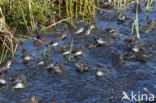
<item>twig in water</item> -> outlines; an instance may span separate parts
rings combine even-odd
[[[144,88],[144,92],[145,90],[149,95],[153,95],[156,100],[156,96],[152,93],[146,88]]]

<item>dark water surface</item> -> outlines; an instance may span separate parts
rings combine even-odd
[[[152,93],[156,94],[156,89],[152,86],[156,84],[156,33],[156,25],[154,26],[154,30],[148,34],[144,34],[140,33],[142,43],[148,46],[148,49],[152,55],[152,56],[146,59],[146,63],[143,63],[136,60],[127,60],[123,65],[115,66],[119,64],[114,64],[111,62],[118,59],[114,59],[116,55],[129,51],[129,46],[123,40],[130,37],[130,31],[132,23],[135,18],[135,13],[132,12],[133,5],[130,5],[126,13],[126,17],[127,19],[123,25],[118,25],[118,16],[114,16],[110,19],[108,15],[116,15],[111,11],[109,11],[102,16],[96,15],[96,28],[92,31],[90,36],[81,37],[78,35],[74,36],[73,41],[73,46],[83,51],[83,55],[78,58],[72,58],[73,62],[68,62],[67,58],[62,56],[61,52],[59,48],[65,45],[71,44],[72,34],[67,30],[64,32],[68,34],[68,36],[64,41],[58,40],[59,44],[58,48],[52,49],[51,54],[50,61],[58,65],[63,65],[64,69],[64,73],[61,75],[57,75],[53,73],[47,71],[43,68],[37,66],[36,61],[41,53],[48,47],[44,46],[38,46],[38,50],[34,44],[34,40],[28,39],[22,44],[25,49],[30,53],[35,52],[35,58],[27,65],[22,64],[21,52],[21,48],[19,48],[17,54],[20,55],[15,57],[15,61],[13,65],[11,65],[11,72],[8,77],[9,78],[16,77],[16,75],[23,74],[27,76],[26,88],[12,91],[11,88],[11,80],[6,87],[0,88],[0,103],[22,103],[26,100],[32,96],[38,97],[40,103],[51,103],[53,99],[57,103],[132,103],[129,101],[121,101],[122,96],[123,96],[122,92],[125,91],[129,95],[131,95],[131,91],[134,91],[134,93],[147,94],[142,88],[148,88]],[[92,43],[95,37],[105,36],[104,29],[108,27],[113,27],[117,28],[118,32],[116,40],[108,36],[107,38],[111,41],[110,45],[89,49],[86,46],[87,43]],[[148,20],[144,20],[145,16],[145,10],[139,14],[139,26],[141,27],[145,25],[149,19],[155,20],[156,20],[156,9],[149,10],[149,18]],[[90,67],[92,67],[90,71],[80,74],[75,71],[76,67],[74,62],[80,61]],[[97,69],[102,69],[107,71],[106,76],[100,79],[96,78],[95,74]],[[57,39],[53,36],[47,37],[47,41],[51,41],[53,39]],[[156,3],[153,3],[154,7],[156,7]],[[136,35],[136,33],[133,34]]]

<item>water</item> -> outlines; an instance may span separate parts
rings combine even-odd
[[[6,77],[11,79],[7,86],[0,89],[0,103],[19,103],[23,102],[32,96],[38,97],[40,103],[50,103],[55,100],[58,103],[130,103],[130,101],[121,101],[122,96],[123,96],[122,92],[125,91],[129,96],[132,90],[133,91],[138,94],[138,90],[142,95],[143,93],[148,94],[142,88],[148,88],[152,93],[156,94],[156,89],[152,86],[156,84],[156,80],[155,76],[156,72],[156,37],[155,33],[156,29],[156,25],[152,32],[148,34],[141,34],[141,42],[149,46],[148,50],[154,55],[146,59],[146,63],[142,63],[136,60],[126,61],[118,67],[112,65],[112,61],[116,54],[117,55],[129,51],[129,45],[125,44],[124,39],[130,37],[130,31],[135,15],[132,11],[133,4],[132,6],[131,4],[126,13],[126,18],[128,18],[123,25],[117,25],[117,15],[110,19],[112,20],[107,20],[104,16],[107,16],[107,14],[102,15],[102,16],[96,15],[96,29],[94,29],[89,37],[80,37],[80,35],[74,36],[73,40],[74,46],[72,47],[83,50],[83,55],[78,58],[71,58],[73,62],[68,62],[68,58],[62,56],[60,48],[65,45],[71,45],[72,35],[68,30],[64,31],[69,35],[64,41],[56,40],[56,36],[53,34],[49,34],[53,36],[46,36],[46,41],[49,42],[53,39],[59,42],[58,48],[52,49],[51,54],[50,61],[58,65],[62,65],[65,70],[62,75],[57,75],[53,73],[48,72],[42,67],[37,66],[36,61],[40,59],[38,58],[48,46],[42,45],[35,46],[34,40],[30,39],[26,40],[22,45],[29,53],[35,52],[35,56],[31,62],[27,65],[22,63],[22,57],[21,48],[19,48],[17,54],[19,55],[14,58],[15,60],[14,64],[11,67],[11,73],[6,75]],[[94,42],[94,37],[104,36],[105,35],[103,31],[106,27],[114,27],[118,29],[117,41],[108,36],[107,39],[111,40],[112,45],[103,46],[91,49],[86,48],[86,43],[90,43]],[[11,89],[12,83],[11,78],[15,77],[20,74],[23,74],[27,76],[26,88],[12,91]],[[81,62],[92,68],[90,71],[80,74],[75,71],[76,67],[74,62],[78,62],[77,61]],[[97,69],[102,69],[107,71],[106,76],[100,79],[96,78],[95,74]],[[145,11],[139,14],[139,25],[142,26],[146,24],[147,20],[144,20],[145,16]],[[155,9],[149,11],[149,19],[156,20],[156,16]],[[154,7],[156,7],[156,3],[153,3]],[[110,12],[111,15],[114,12]]]

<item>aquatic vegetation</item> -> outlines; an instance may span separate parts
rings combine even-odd
[[[148,17],[148,13],[149,9],[152,7],[153,0],[147,0],[145,8],[146,12],[146,16]]]
[[[131,4],[135,2],[137,0],[113,0],[113,3],[115,11],[116,11],[120,12],[123,8],[124,7],[128,6],[127,5],[127,4]]]
[[[4,34],[7,34],[8,37],[4,40],[2,38],[3,45],[1,49],[1,54],[0,63],[4,61],[6,57],[8,52],[11,51],[13,56],[15,52],[17,47],[17,41],[14,37],[10,31],[21,32],[24,34],[28,32],[29,34],[33,34],[33,32],[39,29],[43,31],[45,31],[62,22],[67,21],[71,24],[73,24],[73,19],[76,18],[81,18],[85,19],[86,18],[90,18],[90,21],[95,15],[95,0],[85,1],[79,0],[81,1],[75,0],[61,0],[57,1],[49,0],[21,0],[23,1],[15,0],[1,0],[0,5],[0,10],[1,14],[0,23],[1,23],[0,28],[1,35],[0,36],[4,37]],[[7,28],[7,32],[3,30]],[[9,28],[9,30],[8,27],[12,27],[11,29]]]
[[[3,4],[0,4],[0,6],[1,6],[5,16],[6,16],[6,20],[9,25],[12,26],[17,26],[18,30],[26,27],[27,31],[29,32],[33,31],[40,25],[50,19],[47,18],[52,18],[55,14],[56,16],[56,5],[53,4],[55,3],[50,3],[46,0],[41,1],[39,0],[21,0],[23,1],[15,0],[2,0]]]
[[[6,18],[6,21],[8,25],[13,27],[14,28],[18,28],[16,29],[17,31],[24,30],[26,27],[27,32],[31,33],[37,29],[46,30],[44,29],[49,29],[58,24],[62,22],[67,21],[71,24],[74,24],[74,19],[82,18],[83,19],[94,20],[96,10],[102,10],[107,11],[99,7],[99,1],[91,0],[58,0],[60,1],[54,0],[21,0],[23,1],[15,0],[1,0],[0,6],[2,9]],[[108,4],[113,5],[114,5],[114,10],[119,12],[124,10],[123,9],[129,4],[133,3],[137,0],[108,0],[108,3]],[[151,6],[153,2],[153,0],[147,0],[146,10],[148,11]],[[48,23],[50,24],[48,25],[44,25]],[[106,1],[102,1],[105,2],[107,3]]]
[[[7,54],[9,53],[13,54],[12,55],[13,58],[16,51],[18,43],[18,42],[14,36],[13,33],[10,32],[10,28],[9,27],[6,23],[5,17],[3,13],[1,7],[0,10],[0,64],[7,58]]]
[[[138,18],[138,5],[139,1],[137,0],[137,5],[136,12],[136,16],[135,25],[137,34],[137,38],[140,39],[139,28],[139,26],[138,21],[139,23]]]
[[[67,21],[73,24],[73,18],[75,18],[82,17],[83,19],[86,18],[94,18],[95,14],[95,0],[89,0],[91,1],[85,0],[86,1],[79,0],[81,1],[75,0],[61,0],[57,1],[51,0],[53,1],[47,0],[21,0],[23,1],[15,0],[1,0],[0,7],[2,7],[3,12],[6,17],[6,20],[9,25],[9,26],[13,26],[19,28],[16,30],[19,30],[25,28],[26,28],[29,33],[31,33],[35,30],[39,28],[46,29],[48,29],[54,26],[62,21]],[[48,23],[46,22],[51,22],[49,26],[44,27],[44,24]],[[62,18],[66,17],[65,18],[65,19]]]

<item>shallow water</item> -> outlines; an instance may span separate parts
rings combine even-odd
[[[18,56],[14,57],[15,61],[11,67],[11,72],[9,75],[5,76],[11,80],[6,87],[0,89],[0,103],[19,103],[23,102],[32,96],[38,97],[40,103],[51,103],[53,99],[57,103],[132,103],[126,100],[121,101],[122,96],[123,96],[122,92],[125,91],[129,95],[131,95],[131,91],[134,91],[137,95],[138,91],[141,94],[146,93],[142,88],[148,88],[152,93],[156,94],[156,89],[152,86],[156,84],[156,80],[155,76],[156,72],[156,35],[155,36],[156,29],[156,25],[152,32],[148,34],[141,34],[141,42],[149,46],[148,50],[154,55],[146,59],[146,63],[142,63],[138,61],[134,60],[130,61],[125,61],[125,63],[116,67],[117,66],[112,65],[112,61],[116,55],[129,51],[129,45],[125,44],[124,39],[130,37],[130,32],[131,26],[135,15],[132,11],[133,5],[130,5],[126,13],[126,17],[129,19],[122,25],[117,25],[117,16],[115,16],[109,20],[104,16],[108,16],[108,12],[102,16],[96,15],[96,28],[92,31],[90,36],[82,37],[79,35],[73,36],[73,46],[83,51],[83,55],[78,58],[71,58],[73,62],[68,62],[67,58],[62,56],[60,48],[65,45],[70,45],[72,40],[72,34],[67,30],[64,32],[68,34],[68,36],[64,41],[58,40],[59,46],[51,50],[51,54],[50,61],[58,65],[63,65],[65,72],[61,75],[57,75],[53,73],[47,71],[43,68],[37,66],[36,62],[39,58],[37,57],[42,54],[47,47],[48,46],[40,45],[37,47],[32,39],[28,39],[21,45],[30,53],[35,52],[35,56],[31,62],[26,65],[22,63],[22,57],[21,59],[22,51],[20,47],[17,52]],[[111,40],[111,45],[103,46],[91,49],[86,48],[86,43],[91,43],[94,41],[94,37],[104,36],[105,35],[103,31],[106,27],[114,27],[118,29],[117,39],[115,40],[108,36],[107,39]],[[15,77],[20,74],[23,74],[27,76],[26,88],[12,91],[11,89],[12,83],[11,78]],[[75,71],[76,67],[74,62],[80,61],[92,68],[90,71],[80,74]],[[107,75],[100,79],[96,78],[95,74],[97,69],[102,69],[107,71]],[[139,23],[141,27],[146,24],[147,20],[144,20],[145,16],[145,11],[139,14]],[[156,20],[156,15],[155,10],[149,10],[149,19]],[[52,32],[51,36],[47,36],[45,41],[57,40]],[[153,3],[154,7],[156,7],[156,3]],[[110,15],[114,12],[110,11]]]

